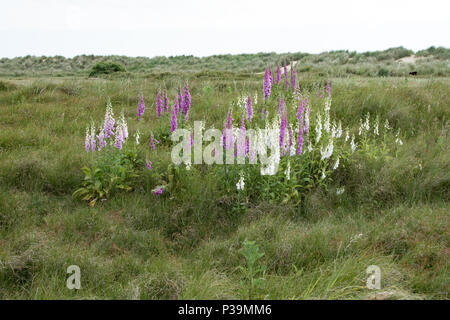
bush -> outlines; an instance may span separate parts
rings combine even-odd
[[[91,77],[118,72],[124,72],[126,71],[124,66],[118,63],[114,62],[99,62],[92,68],[89,74],[90,78]]]

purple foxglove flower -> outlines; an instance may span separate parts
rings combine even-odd
[[[264,101],[268,98],[270,97],[271,91],[271,73],[270,68],[267,68],[266,70],[264,79],[263,84],[263,95]]]
[[[104,127],[105,138],[107,139],[113,136],[114,136],[115,124],[115,120],[113,116],[113,113],[112,108],[109,103],[105,114]]]
[[[304,101],[300,99],[299,102],[299,104],[297,112],[297,118],[300,126],[300,124],[301,120],[303,116],[304,108]]]
[[[293,125],[289,124],[289,140],[288,149],[287,149],[290,155],[290,149],[291,151],[293,140],[293,131],[292,126]]]
[[[297,116],[299,127],[299,131],[297,141],[298,146],[297,149],[297,155],[299,155],[302,153],[303,141],[304,141],[303,136],[304,129],[303,128],[303,122],[304,115],[303,117],[305,102],[306,101],[300,100],[298,109]]]
[[[151,150],[155,150],[155,143],[154,143],[156,139],[154,139],[153,133],[151,133],[150,140],[149,139],[150,147],[153,149]]]
[[[178,110],[184,113],[186,112],[185,107],[184,97],[183,96],[182,89],[180,86],[178,97],[178,103],[179,107]]]
[[[87,126],[86,131],[85,144],[85,148],[86,152],[90,152],[90,140],[91,140],[89,132],[89,128]]]
[[[276,84],[278,85],[280,83],[281,79],[281,69],[279,63],[277,67],[277,71]]]
[[[145,111],[145,107],[144,98],[142,95],[138,104],[137,114],[138,120],[141,120],[143,115]]]
[[[150,162],[146,162],[146,167],[150,170],[152,170],[152,161],[148,161]]]
[[[328,79],[326,87],[326,91],[328,95],[329,99],[331,96],[331,89],[330,82]]]
[[[284,68],[284,74],[286,85],[286,90],[289,90],[289,80],[288,75],[286,62],[285,61]]]
[[[245,143],[246,143],[245,138],[246,133],[245,120],[244,114],[242,114],[241,121],[241,126],[239,134],[239,140],[237,146],[237,155],[241,157],[244,157],[246,152],[245,151],[246,148]]]
[[[157,116],[160,117],[161,117],[162,109],[162,103],[161,96],[160,92],[158,92],[156,102],[156,108]]]
[[[120,150],[122,149],[123,141],[122,130],[119,130],[121,131],[117,134],[116,135],[116,139],[114,143],[114,146]]]
[[[224,124],[223,135],[223,144],[226,150],[229,150],[234,149],[234,137],[232,128],[227,128],[226,124]]]
[[[291,84],[292,90],[295,90],[296,86],[296,82],[297,72],[296,70],[292,65],[291,70]]]
[[[297,140],[298,146],[297,151],[297,155],[300,155],[302,153],[303,141],[303,126],[301,125],[299,129],[298,139]]]
[[[172,132],[176,130],[178,125],[177,123],[178,105],[176,101],[172,108],[171,123],[171,132]]]
[[[191,97],[189,88],[188,83],[185,83],[184,94],[183,93],[184,106],[186,111],[184,112],[187,114],[189,110],[191,103]]]
[[[282,99],[281,95],[279,99],[278,113],[282,114],[281,113],[283,112],[285,106],[285,102],[283,97]]]
[[[248,95],[247,102],[246,110],[247,112],[247,121],[251,122],[253,117],[253,111],[252,104],[252,100],[250,95]]]
[[[91,150],[93,153],[96,149],[96,145],[95,134],[92,134],[91,137]]]
[[[232,123],[233,119],[232,115],[232,111],[231,109],[228,113],[227,117],[226,126],[227,129],[231,129],[232,127]]]
[[[97,138],[99,142],[98,147],[98,151],[100,151],[106,146],[105,135],[103,130],[100,130],[100,132],[98,136],[97,134]]]
[[[163,189],[161,186],[160,188],[156,188],[153,192],[154,195],[159,195],[163,194]]]
[[[287,120],[287,113],[285,109],[281,120],[280,129],[280,135],[279,140],[280,144],[280,148],[283,148],[284,144],[285,134],[286,134]]]

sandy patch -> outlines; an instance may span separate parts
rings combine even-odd
[[[415,64],[418,58],[414,55],[410,55],[412,56],[407,56],[397,60],[395,61],[402,63],[408,63]]]

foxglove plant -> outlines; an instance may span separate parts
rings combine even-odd
[[[178,105],[176,101],[175,103],[172,107],[171,122],[171,132],[173,132],[177,129],[178,125],[178,121],[177,117],[178,111]]]
[[[91,151],[94,152],[96,149],[96,140],[95,127],[93,121],[91,125],[90,139],[91,139],[90,143],[91,147]]]
[[[88,125],[86,128],[85,144],[85,148],[86,152],[90,152],[90,142],[91,140],[89,127]]]
[[[156,108],[157,116],[160,117],[161,117],[162,110],[162,106],[161,93],[159,92],[157,93],[156,104]]]
[[[284,148],[285,137],[287,125],[287,110],[284,109],[284,111],[281,119],[280,128],[280,133],[279,137],[280,141],[280,149]]]
[[[100,130],[99,134],[97,135],[98,143],[98,151],[100,151],[106,146],[105,135],[103,130]]]
[[[150,148],[151,146],[152,150],[155,150],[155,143],[159,143],[160,142],[156,139],[154,137],[153,133],[151,133],[149,141],[150,145]]]
[[[111,103],[109,99],[108,99],[105,116],[104,123],[104,135],[106,139],[110,138],[114,135],[115,127],[115,121]]]
[[[248,95],[247,100],[246,110],[247,112],[247,121],[252,122],[253,115],[252,100],[250,95]]]
[[[285,107],[285,102],[284,97],[283,99],[280,95],[278,108],[278,112],[280,115],[283,111]]]
[[[185,118],[185,122],[187,122],[189,119],[189,113],[191,102],[191,96],[189,90],[188,84],[186,82],[185,87],[183,93],[183,101]]]
[[[276,84],[278,85],[280,83],[281,79],[281,69],[279,64],[278,63],[277,69],[277,73]]]
[[[263,85],[263,93],[264,101],[265,101],[270,97],[271,93],[271,77],[272,79],[270,68],[266,68],[266,70]]]
[[[137,116],[138,120],[141,120],[144,113],[145,111],[145,107],[144,98],[141,94],[141,97],[138,103]]]
[[[291,69],[291,84],[292,90],[295,90],[296,86],[296,79],[297,75],[296,70],[293,66],[292,64]]]
[[[284,74],[286,86],[286,91],[290,90],[289,89],[289,81],[287,67],[286,63],[285,61],[284,68]]]

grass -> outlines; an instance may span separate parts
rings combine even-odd
[[[318,187],[309,191],[300,205],[257,200],[249,202],[244,213],[231,210],[236,199],[222,191],[219,182],[201,168],[182,178],[176,197],[157,198],[150,193],[153,181],[147,176],[133,192],[121,193],[92,208],[70,196],[83,182],[82,168],[92,156],[83,149],[85,126],[93,119],[103,119],[107,97],[111,98],[116,114],[123,108],[131,129],[138,126],[135,116],[139,93],[146,97],[147,110],[141,126],[156,131],[163,129],[151,105],[158,89],[163,86],[173,95],[184,79],[188,79],[192,96],[191,119],[205,119],[208,124],[220,129],[230,104],[240,93],[260,91],[262,76],[243,74],[235,78],[229,74],[206,72],[202,75],[170,73],[157,76],[115,79],[53,79],[1,80],[0,96],[0,299],[240,299],[253,298],[286,299],[447,299],[449,290],[449,154],[448,134],[449,104],[449,79],[365,78],[360,77],[332,78],[333,114],[345,120],[345,124],[357,131],[359,118],[370,112],[388,120],[393,127],[401,130],[404,144],[394,156],[379,160],[363,155],[327,188]],[[241,251],[246,240],[253,241],[263,255],[257,262],[264,272],[256,275],[265,279],[251,290],[241,269],[247,263]],[[366,288],[366,267],[377,264],[382,270],[382,290],[375,291]],[[66,289],[67,269],[72,264],[81,268],[81,290]],[[162,145],[154,161],[155,170],[166,173],[170,145]],[[322,79],[305,78],[300,81],[301,88],[314,88]],[[347,190],[340,198],[336,194],[336,188],[344,182]]]
[[[263,72],[266,66],[285,62],[298,62],[297,67],[301,73],[315,77],[337,77],[360,76],[378,77],[395,76],[406,76],[412,71],[416,71],[421,76],[450,76],[450,70],[448,62],[450,58],[450,49],[442,47],[432,47],[417,52],[401,47],[381,51],[367,52],[331,51],[318,54],[311,54],[299,52],[293,53],[265,53],[230,55],[217,55],[205,57],[186,56],[156,57],[151,58],[145,57],[105,56],[82,55],[71,58],[65,58],[61,56],[48,57],[44,56],[37,57],[33,56],[18,57],[10,59],[6,58],[0,59],[0,76],[17,77],[39,77],[50,76],[54,77],[77,76],[88,76],[90,72],[95,70],[97,64],[113,63],[123,65],[128,72],[121,72],[119,77],[151,76],[159,77],[171,73],[177,73],[181,70],[202,76],[219,72],[231,73],[231,77],[236,77],[236,73],[256,73]],[[410,63],[402,63],[397,60],[414,54],[418,57],[416,64]]]

